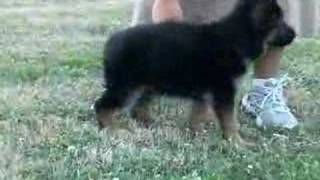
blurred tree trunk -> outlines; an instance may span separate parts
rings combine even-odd
[[[301,15],[300,19],[301,23],[300,28],[301,26],[301,33],[303,36],[307,36],[314,35],[316,32],[318,27],[317,27],[319,22],[318,21],[319,17],[316,17],[320,14],[318,13],[319,9],[319,0],[302,0],[304,1],[299,0],[301,1]]]
[[[299,35],[304,36],[311,36],[316,34],[319,33],[319,21],[320,17],[319,0],[289,0],[283,1],[278,1],[282,4],[284,4],[284,6],[287,12],[287,18],[290,23],[290,24],[294,26]]]

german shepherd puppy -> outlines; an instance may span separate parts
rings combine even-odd
[[[115,34],[107,42],[104,54],[105,93],[94,103],[98,122],[101,128],[108,126],[113,120],[115,112],[119,111],[129,104],[133,105],[132,110],[132,115],[146,124],[149,122],[149,116],[146,110],[147,105],[153,95],[163,95],[188,98],[196,103],[203,104],[208,103],[216,113],[223,131],[224,138],[243,142],[239,134],[239,125],[234,114],[234,101],[237,89],[236,81],[245,74],[248,64],[263,53],[267,44],[283,46],[292,42],[295,36],[294,31],[284,22],[283,13],[276,0],[239,0],[239,4],[231,14],[218,22],[204,25],[194,25],[176,22],[166,22],[158,24],[144,25],[131,28]],[[200,118],[202,109],[194,109],[191,115],[192,119]]]

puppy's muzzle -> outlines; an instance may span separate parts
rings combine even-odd
[[[286,46],[292,43],[296,36],[296,34],[292,27],[290,27],[287,23],[283,22],[277,27],[274,34],[271,38],[269,42],[269,45],[272,46]]]

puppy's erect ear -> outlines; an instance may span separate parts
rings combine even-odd
[[[282,10],[277,2],[277,0],[256,0],[256,2],[253,8],[253,10],[252,14],[255,25],[260,29],[270,30],[276,26],[277,26],[278,22],[282,20],[283,18],[283,14]]]

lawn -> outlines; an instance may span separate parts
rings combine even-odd
[[[32,0],[19,1],[8,0],[0,2],[0,151],[0,179],[11,180],[17,179],[34,180],[55,179],[59,180],[94,179],[134,180],[155,179],[188,179],[192,180],[209,179],[264,179],[268,180],[287,179],[320,179],[320,77],[318,73],[320,69],[320,38],[300,39],[287,49],[283,58],[282,73],[288,73],[290,77],[288,81],[289,103],[300,122],[300,126],[292,131],[277,129],[258,129],[251,118],[239,113],[244,136],[256,139],[258,145],[253,148],[236,147],[225,142],[221,137],[221,132],[215,124],[207,131],[192,139],[185,130],[190,102],[183,100],[170,100],[163,98],[155,102],[151,109],[154,121],[151,129],[142,128],[126,115],[122,118],[117,131],[98,131],[90,106],[102,91],[102,67],[101,58],[104,43],[111,32],[127,26],[129,18],[129,7],[126,0],[50,0],[46,1]],[[239,97],[250,88],[250,75],[243,84]],[[133,131],[120,130],[128,127]]]

